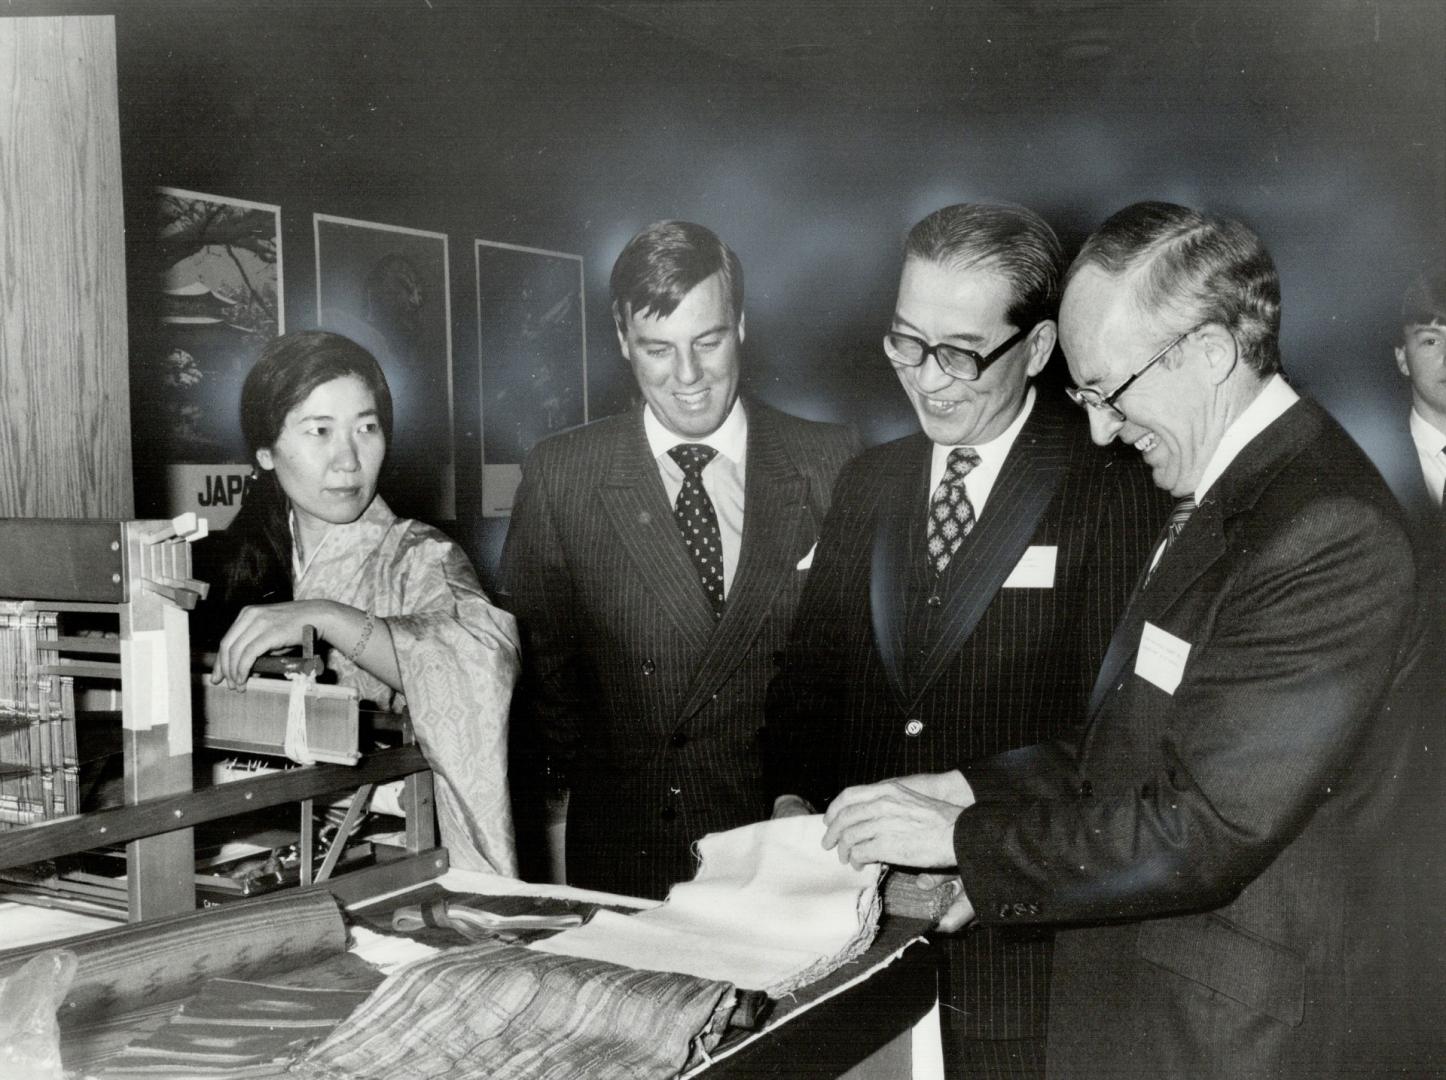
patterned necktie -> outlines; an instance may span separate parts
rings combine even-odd
[[[714,506],[702,483],[701,475],[704,468],[717,454],[716,448],[703,444],[680,444],[667,451],[683,471],[683,482],[674,506],[675,521],[696,567],[706,595],[712,607],[715,619],[721,618],[725,601],[721,535]]]
[[[1192,496],[1188,496],[1178,501],[1172,511],[1168,522],[1166,534],[1158,557],[1153,563],[1145,578],[1146,585],[1164,560],[1170,547],[1175,541],[1197,508],[1197,504]]]
[[[932,495],[927,530],[928,563],[936,573],[943,573],[952,557],[975,524],[975,511],[968,498],[964,481],[966,476],[982,462],[975,449],[967,447],[956,447],[950,451],[945,474]]]

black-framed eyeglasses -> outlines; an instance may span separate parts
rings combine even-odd
[[[884,350],[891,363],[905,367],[918,367],[925,363],[929,356],[935,356],[942,370],[951,376],[966,381],[976,381],[989,366],[1027,336],[1028,330],[1022,328],[984,356],[971,349],[943,343],[932,345],[912,335],[892,330],[884,336]]]
[[[1106,411],[1116,420],[1123,423],[1127,419],[1115,403],[1130,386],[1190,335],[1207,324],[1203,322],[1190,328],[1173,339],[1107,395],[1092,387],[1066,387],[1067,394],[1075,403],[1083,408]]]

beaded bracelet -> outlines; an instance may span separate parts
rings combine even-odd
[[[374,616],[368,611],[363,629],[356,643],[351,651],[346,654],[349,661],[355,665],[359,665],[359,658],[363,654],[372,632],[374,624]]]

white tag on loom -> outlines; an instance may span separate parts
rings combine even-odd
[[[1183,676],[1185,665],[1192,647],[1190,643],[1173,635],[1146,620],[1143,629],[1140,646],[1136,656],[1135,673],[1166,692],[1173,695]]]
[[[1054,588],[1058,546],[1029,546],[1020,561],[1003,583],[1002,588]]]

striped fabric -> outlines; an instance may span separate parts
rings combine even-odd
[[[295,1066],[287,1076],[302,1080],[547,1080],[585,1076],[593,1080],[642,1080],[674,1076],[715,1047],[724,1032],[735,996],[731,985],[677,974],[637,971],[595,961],[551,955],[493,942],[448,951],[399,971],[321,1045]]]
[[[914,773],[941,771],[1061,734],[1084,717],[1086,698],[1113,630],[1166,515],[1169,500],[1154,488],[1134,452],[1092,447],[1087,426],[1061,395],[1042,390],[979,519],[942,575],[933,574],[924,557],[931,443],[920,434],[870,450],[850,464],[840,479],[796,623],[785,672],[770,691],[769,738],[775,793],[795,791],[822,808],[843,786]],[[947,940],[946,1035],[975,1039],[1027,1039],[1044,1035],[1051,946],[1047,932],[991,929]],[[998,587],[1026,547],[1056,548],[1053,588]]]
[[[277,1062],[291,1056],[305,1044],[321,1040],[370,995],[365,991],[311,989],[219,979],[212,981],[160,1030],[131,1044],[100,1071],[99,1080],[138,1078],[149,1080],[182,1080],[211,1077],[239,1078],[272,1075]]]

